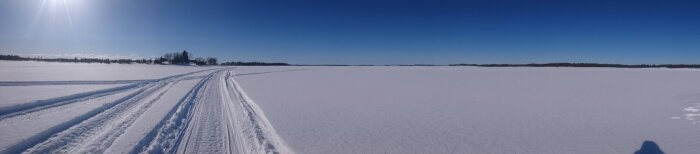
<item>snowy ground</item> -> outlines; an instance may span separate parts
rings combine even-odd
[[[234,79],[235,67],[204,67],[149,65],[119,65],[24,62],[0,62],[0,70],[3,74],[0,81],[1,96],[0,101],[0,153],[193,153],[293,153],[276,132],[259,107],[246,94]]]
[[[550,68],[409,67],[199,67],[183,66],[55,63],[0,61],[0,153],[596,153],[631,153],[638,149],[644,140],[654,140],[666,153],[694,153],[700,150],[700,86],[700,70],[678,69]]]
[[[700,124],[696,124],[700,119],[700,70],[676,69],[560,68],[488,68],[466,67],[326,67],[318,69],[241,76],[237,78],[248,93],[263,109],[280,136],[298,153],[631,153],[640,148],[643,140],[654,140],[666,153],[697,153],[700,149]],[[262,72],[280,69],[267,67],[248,67]]]

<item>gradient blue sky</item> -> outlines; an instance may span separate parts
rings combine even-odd
[[[546,1],[524,0],[464,0],[460,1],[360,0],[281,0],[204,1],[159,0],[1,0],[0,5],[0,54],[98,54],[147,57],[162,55],[162,53],[189,50],[197,57],[215,56],[224,61],[235,60],[277,61],[301,64],[417,64],[570,62],[635,63],[700,63],[700,0],[633,0],[627,1],[605,0],[558,0]]]

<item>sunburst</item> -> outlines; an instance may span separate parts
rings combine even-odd
[[[66,33],[61,32],[67,36],[74,42],[76,34],[74,21],[73,14],[74,9],[78,9],[75,7],[82,7],[79,2],[81,0],[43,0],[36,4],[39,5],[27,30],[28,30],[25,34],[25,38],[33,36],[39,36],[46,35],[46,33],[54,33],[62,31],[65,31]],[[59,28],[61,24],[68,27]]]

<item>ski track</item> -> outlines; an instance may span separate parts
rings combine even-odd
[[[87,85],[106,84],[129,84],[134,83],[149,82],[154,80],[107,80],[105,81],[0,81],[0,86],[35,86],[56,85]]]
[[[94,91],[81,93],[65,96],[58,97],[44,100],[39,100],[30,102],[7,107],[0,108],[0,120],[30,113],[58,106],[79,102],[101,97],[109,95],[126,91],[131,89],[143,87],[145,85],[137,84],[128,85],[117,87]]]
[[[218,71],[207,77],[194,88],[180,103],[179,107],[170,111],[169,118],[161,122],[160,126],[149,134],[155,137],[145,139],[140,143],[144,146],[135,148],[131,153],[293,153],[276,133],[262,112],[242,90],[235,81],[231,71]]]
[[[107,109],[112,106],[127,100],[135,96],[139,93],[143,92],[143,89],[134,89],[125,94],[119,94],[107,96],[103,99],[99,98],[88,102],[88,101],[46,109],[14,117],[0,121],[0,127],[5,128],[9,128],[14,127],[19,128],[23,128],[27,130],[31,130],[31,132],[20,131],[18,135],[23,136],[20,141],[9,145],[3,144],[4,148],[0,151],[0,153],[18,153],[23,151],[26,149],[47,139],[54,134],[67,129],[72,126],[85,120]],[[68,113],[58,112],[61,111],[69,111],[67,110],[72,110]],[[2,135],[6,136],[7,134]]]
[[[185,96],[178,102],[178,105],[170,111],[166,117],[168,117],[159,122],[158,126],[157,126],[140,141],[139,146],[135,147],[131,151],[130,153],[174,153],[184,133],[188,123],[186,121],[192,117],[191,112],[195,102],[201,95],[200,90],[204,88],[213,75],[213,73],[203,79]]]
[[[251,99],[234,79],[231,72],[227,72],[225,79],[226,87],[225,92],[234,100],[232,107],[229,111],[238,111],[237,115],[229,116],[237,119],[228,121],[235,121],[234,127],[239,131],[235,133],[239,142],[238,146],[243,150],[242,153],[293,153],[292,151],[277,134],[275,130],[270,123],[264,114],[261,108]],[[237,114],[232,112],[229,114]],[[241,107],[237,109],[236,107]]]
[[[24,152],[27,153],[76,153],[72,150],[80,149],[78,147],[84,144],[99,144],[105,142],[109,142],[109,140],[103,140],[97,141],[96,138],[108,138],[107,136],[114,133],[119,130],[119,124],[128,122],[118,122],[121,120],[128,120],[129,116],[127,112],[136,107],[141,100],[158,91],[166,85],[155,85],[157,86],[150,87],[141,93],[138,94],[134,97],[124,102],[120,103],[81,123],[53,136],[49,139]],[[101,137],[101,135],[106,133],[105,137]],[[105,129],[113,129],[111,130],[103,130]],[[93,152],[100,152],[98,151],[90,151]]]
[[[126,91],[132,89],[144,87],[146,85],[161,81],[185,76],[211,70],[210,68],[209,70],[196,71],[183,74],[175,75],[159,79],[147,80],[151,82],[143,82],[117,87],[100,90],[89,92],[80,93],[71,95],[59,97],[43,100],[39,100],[6,107],[0,108],[0,120],[11,117],[15,116],[29,113],[57,106],[78,102],[96,98],[117,93]]]
[[[6,108],[0,108],[0,125],[18,123],[27,119],[40,118],[48,113],[63,111],[117,94],[130,93],[120,98],[88,111],[69,120],[35,134],[5,149],[0,149],[0,153],[103,153],[130,127],[179,81],[200,79],[170,110],[166,109],[167,113],[153,128],[147,128],[150,132],[145,133],[138,143],[132,142],[134,146],[129,153],[294,153],[278,135],[259,107],[245,93],[234,79],[235,74],[230,67],[225,69],[213,69],[198,71],[151,80],[135,80],[113,81],[121,83],[133,83],[124,86],[82,93],[45,100],[40,100]],[[23,85],[100,84],[112,84],[111,82],[95,81],[72,81],[4,82],[0,81],[0,86],[15,84]],[[205,71],[214,71],[204,75],[193,75]]]

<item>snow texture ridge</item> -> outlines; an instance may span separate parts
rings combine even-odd
[[[185,153],[293,153],[279,137],[260,109],[243,91],[233,78],[232,68],[215,68],[174,75],[158,79],[137,80],[71,81],[0,81],[0,86],[83,85],[126,84],[121,86],[69,95],[43,100],[38,100],[0,108],[0,138],[0,153]],[[25,130],[8,130],[12,127],[33,127]],[[126,134],[130,139],[119,139]],[[110,149],[113,145],[122,149]],[[129,130],[140,130],[136,132],[126,132]],[[154,108],[154,106],[166,107],[168,108]]]

